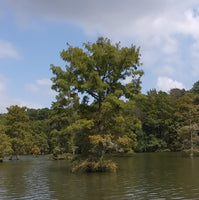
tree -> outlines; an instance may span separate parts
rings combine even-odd
[[[145,95],[138,95],[136,102],[136,108],[135,112],[138,117],[142,122],[143,131],[141,135],[138,131],[138,139],[140,139],[138,142],[138,147],[149,151],[175,150],[176,150],[177,146],[176,147],[177,135],[177,123],[175,113],[177,109],[176,99],[164,92],[160,91],[158,93],[155,89],[150,91]],[[143,138],[145,141],[143,144]],[[147,145],[145,144],[147,140]]]
[[[49,152],[48,137],[48,123],[47,125],[48,120],[47,120],[41,119],[43,120],[38,120],[30,121],[31,132],[33,139],[34,146],[35,144],[40,150],[41,154],[47,154]]]
[[[72,124],[79,120],[85,124],[94,123],[90,129],[83,126],[83,129],[73,129],[73,135],[67,131],[67,125],[63,123],[59,126],[55,129],[65,137],[70,136],[65,140],[66,144],[70,137],[77,138],[75,141],[80,153],[90,152],[88,144],[87,148],[83,148],[81,140],[86,142],[92,146],[89,139],[91,136],[100,135],[100,137],[105,138],[105,136],[110,134],[114,136],[113,139],[116,142],[118,138],[123,136],[125,134],[133,151],[136,145],[136,141],[135,130],[141,126],[139,121],[133,114],[132,109],[128,106],[134,106],[133,100],[136,95],[140,93],[141,76],[143,75],[143,71],[139,69],[140,65],[140,56],[139,49],[134,46],[129,47],[120,47],[120,43],[112,45],[109,39],[105,38],[100,38],[94,43],[84,43],[83,48],[73,47],[67,43],[67,49],[61,52],[61,57],[66,63],[65,70],[57,66],[51,65],[51,70],[55,76],[52,78],[53,84],[52,88],[58,93],[57,97],[57,101],[54,105],[54,110],[59,110],[65,118],[64,123],[69,122],[68,125],[73,127]],[[69,111],[67,110],[74,110],[69,114],[77,113],[72,119],[67,115],[63,115]],[[61,123],[63,118],[58,118]],[[85,127],[87,131],[85,134]],[[90,123],[85,123],[87,121]]]
[[[195,102],[194,103],[199,105],[199,81],[197,81],[197,83],[196,81],[190,91],[191,92],[194,94],[195,94],[196,98],[195,96]]]
[[[169,91],[170,96],[174,97],[172,98],[177,98],[181,97],[185,94],[185,90],[183,89],[174,88]]]
[[[5,133],[5,127],[2,125],[0,125],[0,161],[1,163],[6,156],[10,156],[12,153],[12,151],[10,139]]]
[[[178,129],[178,133],[183,144],[183,149],[186,150],[190,150],[190,155],[192,156],[194,152],[194,149],[198,149],[199,147],[199,139],[198,135],[199,129],[198,125],[199,121],[199,105],[197,104],[195,104],[195,100],[197,97],[197,96],[190,92],[187,92],[185,95],[180,98],[178,104],[179,104],[179,108],[177,113],[176,111],[176,115],[178,118],[179,125]]]
[[[42,120],[42,121],[48,119],[48,114],[49,116],[50,109],[46,108],[38,109],[29,109],[28,107],[27,111],[26,111],[29,117],[29,119],[33,121]]]
[[[83,96],[83,100],[91,101],[95,102],[98,106],[99,111],[101,108],[102,102],[105,100],[107,95],[120,91],[119,97],[124,96],[127,98],[131,98],[133,95],[137,94],[140,90],[140,79],[143,74],[143,70],[137,70],[140,65],[140,58],[139,49],[134,46],[127,48],[128,47],[120,48],[119,43],[115,45],[111,45],[110,39],[98,38],[97,43],[85,43],[84,46],[85,52],[83,49],[75,47],[74,48],[68,44],[68,49],[61,52],[61,56],[63,60],[67,62],[66,71],[62,70],[61,67],[56,67],[51,64],[51,69],[55,75],[52,79],[54,84],[52,88],[59,92],[59,97],[66,94],[68,98],[72,97],[76,94],[81,93]],[[132,79],[130,83],[123,85],[123,81],[130,77]]]
[[[73,100],[76,98],[70,99],[64,99],[57,97],[57,102],[53,103],[51,112],[50,112],[48,124],[49,128],[49,142],[50,152],[54,154],[55,157],[59,154],[66,153],[70,152],[69,149],[74,149],[75,145],[72,147],[75,136],[74,133],[73,128],[70,128],[71,125],[76,122],[79,118],[76,108],[77,101]],[[76,127],[74,131],[77,131]]]
[[[31,131],[30,127],[30,123],[28,115],[26,113],[26,107],[20,107],[16,105],[8,108],[7,107],[8,112],[5,116],[5,125],[6,129],[5,132],[11,139],[11,141],[13,153],[16,157],[18,160],[18,155],[22,154],[26,154],[31,152],[32,144],[33,146]]]
[[[192,92],[199,95],[199,81],[195,82],[192,88],[191,87],[191,92]]]

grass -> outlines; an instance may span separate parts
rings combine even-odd
[[[91,158],[93,159],[88,159],[81,161],[77,162],[73,167],[71,171],[73,172],[71,173],[82,172],[116,172],[117,166],[114,162],[110,160],[106,160],[102,158],[98,159],[95,159]]]

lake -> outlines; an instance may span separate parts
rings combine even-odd
[[[37,158],[33,158],[29,156],[21,157],[21,160],[17,161],[6,161],[0,164],[0,200],[40,200],[46,200],[128,200],[132,199],[139,200],[150,200],[189,199],[199,199],[199,158],[189,158],[183,157],[178,153],[141,153],[131,157],[113,158],[118,165],[118,169],[117,173],[106,173],[70,174],[69,162],[65,161],[56,161],[50,160],[46,157],[42,156]]]

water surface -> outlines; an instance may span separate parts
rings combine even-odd
[[[7,161],[3,163],[0,163],[0,200],[40,200],[38,199],[46,200],[128,200],[132,199],[139,200],[148,200],[189,199],[199,199],[199,158],[187,158],[183,157],[178,153],[148,153],[144,154],[137,154],[132,157],[113,158],[118,165],[118,173],[105,173],[73,174],[70,173],[69,163],[66,161],[54,161],[50,160],[46,157],[33,158],[31,157],[21,157],[21,161]]]

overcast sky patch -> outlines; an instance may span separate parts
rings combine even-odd
[[[3,73],[16,83],[16,88],[9,92],[10,95],[13,90],[21,97],[18,99],[29,98],[41,99],[40,97],[46,95],[44,102],[49,101],[49,97],[56,94],[50,88],[52,84],[50,80],[49,65],[52,63],[56,65],[60,63],[59,53],[67,41],[81,47],[82,43],[87,39],[92,41],[99,36],[109,37],[113,43],[121,41],[121,46],[129,46],[133,44],[140,47],[142,68],[145,73],[141,81],[143,90],[146,91],[156,87],[159,90],[167,91],[174,87],[190,89],[194,82],[198,81],[199,73],[199,4],[198,0],[130,0],[120,1],[122,0],[83,0],[77,0],[73,1],[69,0],[16,0],[3,0],[0,7],[0,19],[2,23],[2,31],[0,37],[0,59]],[[10,67],[14,65],[19,66],[21,71],[9,71]],[[23,56],[23,60],[16,63],[12,60],[19,57],[18,47],[20,50],[20,56]],[[0,91],[6,91],[4,83],[0,81]],[[21,89],[22,85],[27,88],[25,92]],[[128,83],[130,81],[129,76],[124,82]],[[36,77],[47,77],[42,80]],[[7,101],[6,94],[4,100]],[[7,66],[8,70],[7,72],[5,66]],[[31,83],[25,86],[27,82]]]

